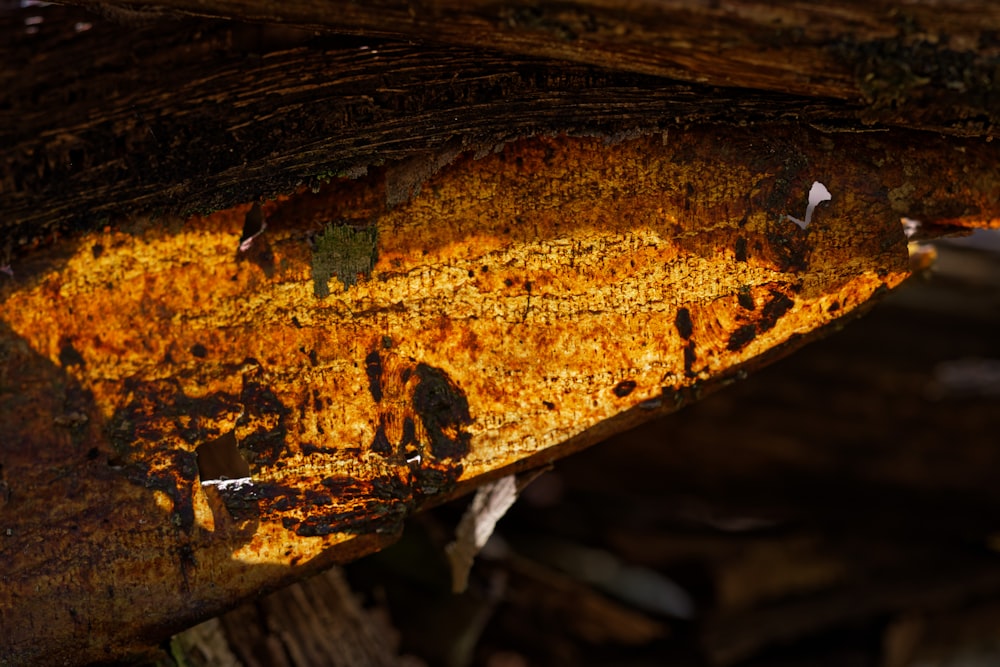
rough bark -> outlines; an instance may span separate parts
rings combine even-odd
[[[722,2],[585,0],[578,2],[539,3],[528,0],[447,0],[314,3],[304,0],[285,2],[214,0],[70,0],[74,3],[113,13],[123,7],[136,14],[183,13],[272,23],[283,22],[331,31],[479,47],[485,45],[513,53],[542,56],[697,83],[868,102],[868,119],[900,124],[941,124],[959,132],[988,133],[997,120],[996,80],[999,54],[1000,9],[990,1],[945,0],[903,4],[882,0],[842,0],[834,4],[764,2],[753,0]]]
[[[864,320],[692,408],[622,436],[558,466],[580,505],[582,495],[623,509],[601,509],[614,518],[639,505],[645,518],[632,524],[608,519],[588,539],[612,545],[623,559],[672,573],[684,564],[710,578],[712,594],[697,624],[702,649],[713,665],[741,664],[768,648],[798,642],[807,650],[812,636],[861,629],[875,637],[898,632],[883,622],[928,619],[927,629],[911,628],[910,647],[898,646],[864,664],[923,665],[923,661],[901,657],[924,637],[950,645],[953,656],[976,647],[954,627],[964,613],[973,616],[976,603],[989,607],[1000,592],[1000,574],[995,541],[1000,494],[995,482],[997,414],[998,259],[958,248],[944,253],[939,267],[904,287]],[[791,664],[814,664],[848,643],[813,641],[811,652]],[[995,659],[996,623],[990,622],[987,638]],[[558,538],[561,529],[544,517],[540,519]],[[941,657],[924,656],[928,664],[949,664]]]
[[[388,609],[409,653],[441,665],[456,645],[466,644],[478,665],[518,656],[526,664],[719,666],[845,664],[891,667],[954,664],[979,653],[982,665],[996,662],[1000,488],[996,485],[999,376],[996,343],[1000,330],[1000,268],[996,256],[947,243],[933,269],[903,286],[872,312],[840,332],[691,407],[555,463],[552,470],[533,482],[499,525],[493,549],[473,567],[470,592],[450,597],[444,550],[460,514],[458,507],[440,507],[411,521],[402,542],[346,568],[356,589]],[[650,568],[640,582],[622,566]],[[682,590],[672,595],[661,584],[664,575]],[[472,624],[476,640],[460,642]],[[490,622],[471,622],[484,611]]]
[[[222,616],[195,627],[171,641],[172,652],[179,658],[178,663],[192,667],[312,667],[319,664],[334,667],[399,667],[403,664],[398,655],[398,635],[384,616],[364,609],[344,579],[341,569],[337,567],[242,606]],[[173,661],[166,658],[156,664],[173,665]]]
[[[0,202],[6,215],[0,221],[0,266],[75,230],[98,229],[138,214],[187,214],[228,208],[254,199],[291,193],[300,184],[316,185],[338,174],[360,174],[367,166],[405,159],[436,161],[440,153],[474,146],[486,150],[504,141],[540,133],[595,134],[612,138],[652,130],[680,130],[694,123],[738,122],[742,124],[794,122],[836,131],[882,128],[861,125],[873,108],[853,94],[837,97],[821,86],[800,90],[791,84],[780,93],[677,82],[595,67],[478,50],[353,41],[342,37],[314,38],[310,33],[226,23],[158,21],[141,25],[121,25],[73,8],[51,6],[0,13],[0,31],[10,36],[0,48]],[[963,144],[923,139],[921,135],[877,133],[891,144],[920,146],[920,161],[944,167]],[[958,113],[957,93],[949,87],[947,100],[921,100],[913,107],[923,112]],[[906,119],[905,109],[893,108],[883,121],[899,124]],[[910,125],[947,130],[941,123],[913,121]],[[41,16],[44,22],[25,27],[26,18]],[[981,96],[982,104],[993,110],[989,96]],[[929,83],[918,90],[939,90]]]

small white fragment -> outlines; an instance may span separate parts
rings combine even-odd
[[[822,183],[817,181],[813,183],[809,193],[808,204],[803,220],[788,215],[784,216],[804,229],[810,224],[814,212],[817,206],[821,203],[832,199],[832,195]]]
[[[9,263],[5,265],[0,266],[0,273],[6,274],[10,277],[14,278],[14,272]]]
[[[74,25],[74,31],[78,33],[87,31],[93,28],[93,24],[89,22],[76,22]]]
[[[251,477],[242,477],[244,478],[228,479],[216,479],[204,480],[201,482],[202,486],[214,486],[221,490],[225,489],[230,490],[237,490],[244,486],[254,486]]]
[[[422,459],[421,455],[418,453],[410,457],[406,458],[406,463],[411,464],[415,463],[419,465]]]
[[[495,526],[517,499],[517,487],[515,475],[510,475],[479,488],[472,502],[457,526],[455,540],[446,546],[445,550],[450,562],[452,577],[452,590],[456,593],[463,592],[467,586],[469,573],[476,555],[488,541],[494,530]]]
[[[901,220],[903,227],[905,236],[910,239],[918,230],[922,224],[921,221],[904,217]]]

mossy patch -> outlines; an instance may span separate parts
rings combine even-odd
[[[909,115],[916,114],[924,122],[947,123],[976,132],[986,132],[1000,120],[1000,115],[996,111],[1000,97],[994,84],[1000,71],[1000,58],[974,49],[959,51],[947,48],[943,43],[931,43],[927,41],[891,38],[859,43],[847,41],[831,47],[839,57],[853,66],[857,85],[869,107],[864,119],[870,122],[897,121],[902,110],[909,110]]]
[[[317,297],[324,298],[329,295],[329,280],[336,275],[345,289],[358,283],[359,277],[366,280],[370,275],[377,258],[377,227],[373,226],[358,228],[347,225],[329,224],[316,240],[312,257],[312,275],[314,283],[314,292]]]

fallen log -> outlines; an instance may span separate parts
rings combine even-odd
[[[808,334],[849,315],[908,274],[903,231],[882,190],[893,172],[857,161],[858,153],[785,128],[772,128],[769,141],[802,147],[793,164],[752,133],[693,131],[673,138],[654,135],[610,146],[597,139],[539,139],[515,143],[487,156],[463,155],[427,181],[410,201],[386,206],[386,171],[262,206],[266,230],[241,251],[255,207],[153,226],[90,233],[32,257],[2,288],[4,383],[4,582],[1,614],[8,662],[104,659],[123,654],[267,587],[373,549],[396,534],[408,512],[502,474],[547,462],[651,416],[670,411],[748,370],[764,356],[798,347]],[[823,176],[834,198],[817,209],[805,230],[785,214],[804,214],[811,174]],[[214,449],[239,451],[234,464],[203,471],[198,462]]]
[[[654,421],[560,461],[528,487],[497,529],[485,556],[477,559],[466,594],[451,597],[444,552],[459,516],[455,503],[414,517],[399,544],[345,567],[355,592],[392,622],[404,652],[430,663],[483,664],[514,653],[530,664],[611,664],[746,665],[772,661],[812,665],[836,655],[899,667],[942,660],[942,655],[995,654],[1000,492],[995,482],[1000,378],[995,342],[1000,320],[1000,270],[996,234],[971,238],[934,244],[940,254],[933,267],[897,290],[861,320],[685,410]],[[259,645],[290,645],[286,608],[297,609],[303,593],[293,586],[246,605],[192,635],[214,627],[244,665],[258,665]],[[303,646],[322,645],[328,632],[321,630]],[[460,646],[476,660],[453,658]],[[667,576],[681,592],[662,585]]]
[[[84,101],[66,98],[82,124],[12,131],[3,180],[10,264],[0,279],[0,558],[0,634],[7,638],[0,663],[118,660],[267,588],[377,549],[396,536],[406,515],[509,473],[546,463],[635,423],[676,409],[849,318],[908,275],[901,215],[932,225],[997,225],[997,150],[984,138],[957,139],[899,129],[875,133],[844,132],[771,122],[783,112],[766,110],[751,128],[660,123],[656,87],[633,79],[634,103],[605,103],[615,87],[584,85],[595,70],[577,70],[566,105],[554,64],[526,62],[513,81],[544,75],[519,98],[488,88],[497,107],[481,109],[476,94],[450,102],[441,71],[422,82],[442,85],[426,117],[404,106],[415,92],[386,90],[384,69],[361,79],[331,73],[335,97],[357,85],[364,110],[371,94],[389,94],[390,112],[373,120],[351,109],[327,125],[295,125],[317,109],[315,88],[289,106],[290,91],[250,93],[243,69],[210,68],[223,84],[225,132],[202,123],[209,84],[190,107],[176,78],[134,118],[126,82],[155,59]],[[217,190],[225,211],[191,217],[139,215],[154,202],[204,203]],[[39,111],[58,108],[50,89],[12,86],[36,113],[8,127],[45,127]],[[287,147],[270,130],[290,124],[297,143]],[[539,115],[510,129],[524,100]],[[830,192],[829,202],[810,201],[814,182]],[[586,95],[594,95],[598,122],[587,121]],[[174,44],[216,47],[189,34]],[[159,169],[174,152],[182,156],[173,169]],[[451,91],[474,91],[475,76]],[[321,163],[349,173],[318,172]],[[452,112],[456,125],[436,128]]]

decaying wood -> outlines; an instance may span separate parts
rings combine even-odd
[[[383,614],[363,609],[345,581],[341,569],[336,567],[250,603],[183,633],[172,641],[174,652],[184,658],[182,664],[192,667],[267,667],[275,665],[290,667],[310,667],[316,665],[335,667],[399,667],[403,664],[398,655],[398,639]]]
[[[1000,499],[994,473],[997,464],[996,353],[998,286],[995,258],[989,276],[958,280],[976,257],[953,252],[943,259],[959,272],[934,274],[926,285],[910,283],[892,297],[898,307],[882,307],[848,329],[797,354],[793,363],[778,364],[680,413],[623,436],[557,466],[576,504],[593,497],[644,516],[630,525],[602,505],[610,517],[587,538],[611,546],[625,560],[670,572],[685,564],[712,582],[698,625],[699,645],[712,664],[736,665],[762,650],[845,628],[880,628],[886,618],[897,616],[909,626],[886,630],[893,637],[889,665],[926,664],[917,660],[895,661],[925,639],[958,646],[964,637],[948,628],[1000,594],[1000,565],[994,543]],[[956,361],[980,363],[979,384],[948,382],[947,368]],[[929,625],[922,631],[912,624],[925,616]]]
[[[203,23],[130,29],[99,21],[73,34],[48,27],[75,25],[74,10],[47,7],[43,29],[21,32],[23,14],[7,13],[5,30],[18,25],[0,81],[4,102],[0,268],[0,584],[0,664],[82,662],[121,658],[257,592],[379,548],[396,537],[405,515],[506,474],[550,461],[645,419],[677,409],[854,314],[908,275],[901,215],[939,226],[1000,225],[1000,160],[988,136],[952,138],[898,128],[876,133],[844,132],[897,98],[876,96],[852,107],[858,89],[832,91],[804,66],[809,84],[780,90],[830,96],[817,102],[759,95],[740,103],[735,92],[707,105],[708,87],[664,85],[643,74],[614,74],[591,67],[441,47],[430,51],[390,44],[306,44],[290,33],[275,52],[230,25]],[[971,101],[913,115],[900,103],[896,123],[986,135],[994,122],[992,102],[979,85],[996,54],[978,42],[964,72]],[[937,48],[915,13],[879,48]],[[801,228],[811,182],[822,181],[834,196]],[[948,15],[960,42],[992,25],[988,12],[971,28],[958,11]],[[693,123],[733,117],[732,102],[751,112],[749,128]],[[924,71],[909,72],[898,95],[917,100]],[[186,219],[172,213],[203,207],[227,209]],[[676,71],[616,63],[620,69],[657,74]],[[927,91],[955,82],[949,69]],[[735,59],[746,60],[760,42],[749,42]],[[789,116],[821,127],[776,122]],[[608,48],[627,55],[627,44],[611,41]],[[454,23],[441,6],[441,31]],[[797,44],[822,38],[805,31]]]
[[[673,137],[649,136],[611,146],[597,139],[541,139],[519,142],[480,158],[466,154],[428,180],[411,201],[385,206],[387,170],[265,206],[267,229],[244,255],[238,251],[248,208],[151,228],[92,233],[37,258],[3,285],[5,474],[3,624],[10,638],[4,657],[11,662],[101,659],[203,617],[261,588],[359,554],[395,534],[408,511],[514,469],[551,460],[638,421],[675,409],[713,386],[729,381],[768,353],[798,346],[806,334],[848,315],[907,274],[903,231],[882,190],[903,173],[857,160],[857,152],[778,126],[763,143],[758,133],[695,131]],[[199,447],[234,437],[253,481],[210,485],[198,474]],[[325,245],[331,229],[351,230],[368,240],[371,273],[346,274],[336,248]],[[825,177],[835,200],[821,206],[806,230],[784,217],[789,210],[801,217],[812,175]]]
[[[491,655],[514,651],[528,664],[704,665],[855,664],[904,667],[952,665],[978,654],[983,665],[995,662],[1000,568],[997,539],[1000,491],[996,483],[998,414],[997,336],[1000,332],[1000,268],[992,258],[946,247],[930,275],[909,281],[861,320],[695,405],[556,463],[553,471],[533,483],[497,529],[503,545],[475,566],[472,577],[484,590],[495,577],[507,575],[503,599],[478,643],[477,664],[490,664]],[[615,560],[671,577],[695,602],[681,623],[629,596],[626,584],[589,591],[607,596],[639,618],[631,627],[656,619],[670,626],[668,639],[605,637],[611,618],[590,625],[591,610],[562,586],[528,567],[557,564],[552,544],[602,549],[606,565],[560,570],[582,588],[595,571],[616,572]],[[442,546],[458,514],[452,507],[424,514],[403,540],[375,558],[347,566],[360,590],[387,588],[393,622],[405,638],[423,637],[425,610],[439,600],[418,575],[434,569],[444,557],[431,546],[418,556],[421,539]],[[961,383],[952,369],[954,363],[978,362]],[[440,602],[435,618],[452,618],[459,603]],[[977,263],[989,272],[969,272]],[[444,575],[436,590],[448,590]]]
[[[668,664],[677,667],[777,664],[859,664],[886,667],[946,666],[976,658],[983,664],[995,663],[1000,566],[997,538],[1000,492],[994,476],[1000,457],[995,441],[1000,422],[995,403],[1000,387],[996,342],[1000,327],[1000,267],[993,257],[948,244],[930,273],[909,281],[860,321],[698,404],[559,462],[529,487],[498,528],[500,541],[473,567],[473,591],[460,598],[450,598],[443,549],[460,514],[455,507],[441,507],[410,522],[402,543],[346,568],[356,588],[385,604],[408,649],[431,664],[450,647],[473,602],[496,597],[486,629],[477,635],[474,665],[507,660],[530,664]],[[679,624],[662,607],[651,609],[650,581],[630,587],[625,576],[616,587],[587,583],[614,575],[623,563],[670,577],[693,601]],[[560,557],[574,547],[582,553],[601,549],[601,559],[579,557],[575,570]],[[964,383],[954,373],[955,362],[969,369]]]

